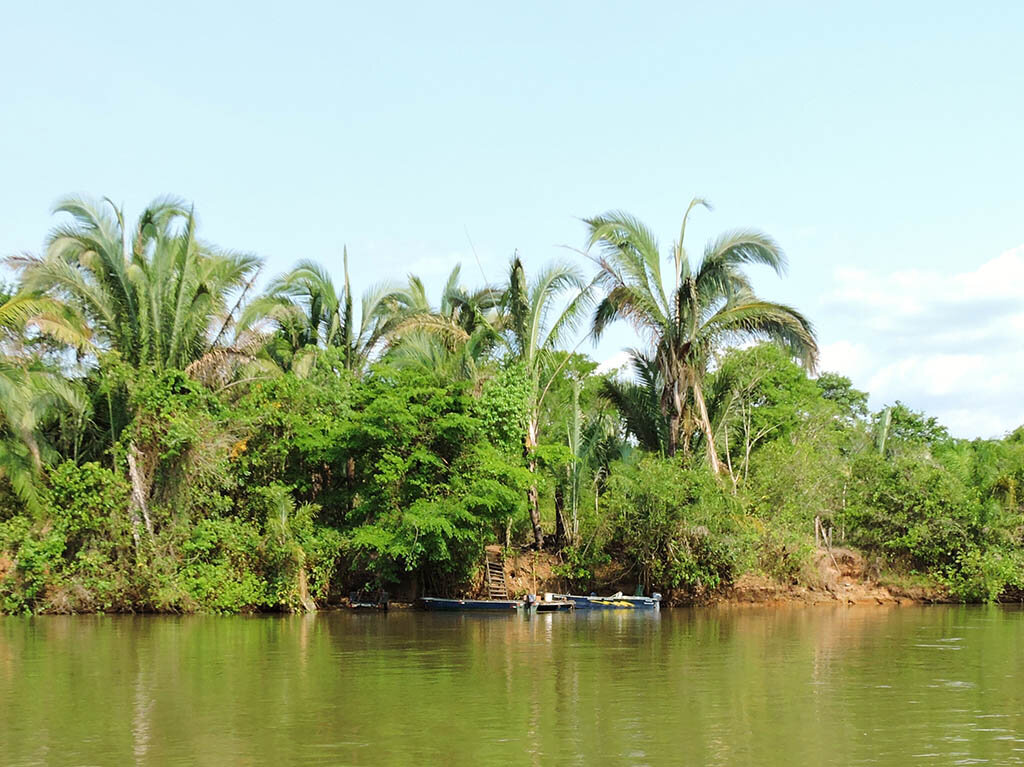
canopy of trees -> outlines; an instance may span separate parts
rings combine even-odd
[[[260,260],[203,242],[191,205],[159,198],[131,222],[110,201],[63,200],[41,253],[9,257],[18,280],[0,292],[0,612],[136,610],[217,611],[314,608],[364,585],[448,594],[467,588],[487,544],[545,550],[570,585],[589,590],[616,579],[697,599],[753,570],[787,582],[812,579],[816,528],[832,530],[831,543],[864,551],[878,573],[937,584],[958,599],[989,601],[1024,587],[1024,431],[996,440],[954,440],[938,421],[897,402],[871,413],[867,395],[838,373],[818,372],[814,326],[796,308],[759,299],[753,284],[759,271],[784,274],[784,252],[770,236],[754,230],[727,232],[708,243],[697,260],[684,247],[688,218],[705,203],[696,199],[685,212],[678,239],[664,252],[647,226],[623,212],[586,219],[585,270],[571,263],[530,266],[514,255],[501,285],[466,285],[457,266],[435,295],[415,276],[356,289],[349,279],[347,253],[333,266],[304,261],[260,285]],[[619,320],[637,332],[629,369],[604,373],[580,350]]]

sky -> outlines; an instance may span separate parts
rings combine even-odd
[[[692,219],[687,246],[698,254],[705,240],[734,227],[756,227],[774,236],[789,256],[787,277],[752,269],[756,292],[795,305],[815,322],[824,368],[846,374],[880,406],[897,400],[935,415],[958,437],[997,437],[1024,422],[1024,97],[1024,64],[1019,55],[1024,4],[1012,2],[706,3],[260,3],[19,3],[0,1],[0,255],[39,250],[54,220],[50,208],[64,194],[108,195],[135,216],[150,199],[169,193],[194,201],[203,237],[220,245],[261,255],[269,278],[303,258],[319,260],[340,278],[342,246],[347,246],[356,289],[416,272],[437,292],[450,268],[461,261],[467,282],[500,281],[513,251],[534,271],[556,259],[585,267],[582,217],[621,208],[644,220],[670,247],[689,199],[701,195],[715,206]],[[634,339],[623,326],[582,350],[611,365]]]

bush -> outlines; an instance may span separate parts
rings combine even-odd
[[[843,517],[853,541],[867,550],[883,554],[892,562],[905,565],[913,571],[931,573],[948,586],[953,595],[966,601],[995,600],[1006,587],[1024,583],[1024,563],[1019,553],[1020,518],[1018,514],[1003,509],[996,498],[985,498],[963,480],[963,473],[951,470],[932,460],[904,457],[888,461],[877,455],[865,455],[854,461],[850,504]]]
[[[705,469],[683,469],[674,461],[647,456],[635,465],[615,464],[603,501],[614,526],[610,548],[625,560],[637,562],[644,588],[682,588],[693,594],[713,589],[732,581],[749,556],[750,540],[739,505]]]
[[[52,471],[42,501],[38,520],[16,517],[3,524],[0,536],[0,552],[9,551],[13,566],[0,582],[0,596],[3,612],[107,610],[132,605],[128,585],[133,569],[131,530],[128,518],[129,491],[123,479],[96,463],[78,465],[66,461]]]

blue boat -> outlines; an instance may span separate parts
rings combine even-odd
[[[660,606],[661,595],[656,593],[650,597],[640,596],[625,596],[621,592],[614,595],[604,597],[593,595],[587,596],[558,594],[552,595],[552,599],[571,601],[577,610],[610,609],[658,610]]]
[[[514,611],[523,607],[523,602],[519,600],[485,600],[463,599],[453,599],[422,597],[418,602],[423,609],[430,610],[453,611],[470,611],[505,612]]]

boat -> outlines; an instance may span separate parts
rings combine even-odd
[[[361,591],[359,592],[350,592],[348,605],[351,609],[360,611],[375,610],[379,611],[388,609],[389,599],[388,593],[383,591]]]
[[[531,612],[540,613],[569,612],[574,609],[574,605],[571,600],[559,598],[555,595],[550,593],[545,593],[544,598],[539,600],[533,595],[528,595],[526,601],[527,605]]]
[[[538,613],[567,612],[574,610],[574,604],[568,600],[554,600],[550,601],[540,601],[536,602],[531,606],[534,611]]]
[[[418,600],[421,608],[428,610],[453,611],[469,611],[504,612],[514,611],[523,607],[524,603],[520,600],[489,600],[467,599],[454,599],[427,597],[423,597]]]
[[[626,596],[620,592],[610,596],[558,594],[551,595],[554,600],[571,602],[576,610],[611,609],[657,610],[660,608],[661,594],[655,593],[651,597],[639,596]]]

